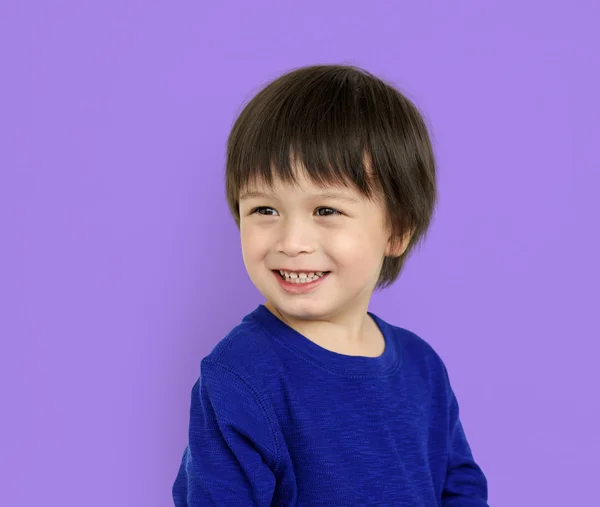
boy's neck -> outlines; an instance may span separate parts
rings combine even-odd
[[[345,355],[355,356],[378,357],[383,353],[385,345],[384,338],[377,325],[365,310],[361,312],[349,312],[345,314],[354,316],[346,318],[341,316],[325,320],[319,320],[295,319],[291,316],[284,313],[268,301],[263,305],[279,319],[314,343],[328,350]]]

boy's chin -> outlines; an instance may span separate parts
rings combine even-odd
[[[267,298],[266,307],[272,310],[274,309],[290,317],[298,319],[313,319],[323,317],[330,313],[335,305],[333,302],[328,304],[319,298],[295,299],[284,296],[280,297]]]

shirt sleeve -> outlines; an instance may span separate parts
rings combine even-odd
[[[450,439],[449,446],[449,456],[446,477],[442,495],[442,507],[488,507],[488,489],[487,480],[479,465],[475,462],[460,419],[458,402],[450,384],[446,370],[447,386],[449,393],[449,435]]]
[[[273,429],[273,421],[259,395],[250,385],[234,372],[221,365],[204,360],[201,364],[201,375],[192,390],[190,414],[189,439],[172,490],[175,507],[222,506],[270,506],[275,488],[275,474],[278,464],[278,449]]]

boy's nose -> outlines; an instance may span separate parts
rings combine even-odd
[[[315,234],[311,231],[311,227],[296,222],[289,223],[281,227],[277,243],[277,251],[293,257],[303,252],[311,253],[316,249],[316,239]]]

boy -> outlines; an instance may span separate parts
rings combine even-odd
[[[372,292],[390,285],[399,275],[406,258],[427,232],[437,197],[434,158],[427,130],[417,108],[397,90],[360,68],[338,65],[320,65],[296,69],[276,79],[255,96],[238,117],[228,140],[226,187],[229,206],[240,232],[243,260],[250,278],[267,301],[248,314],[201,362],[200,377],[192,389],[189,438],[172,491],[176,506],[332,506],[487,507],[487,481],[480,467],[475,463],[459,418],[458,405],[442,360],[426,341],[409,331],[386,322],[367,310]]]

